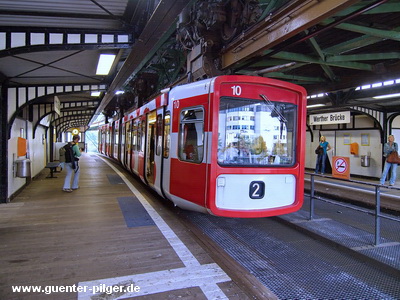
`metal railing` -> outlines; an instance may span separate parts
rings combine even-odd
[[[373,213],[375,220],[375,246],[380,245],[381,235],[381,218],[389,219],[393,221],[400,222],[400,219],[396,218],[386,215],[381,214],[381,188],[390,189],[400,190],[400,188],[395,187],[391,186],[387,186],[355,180],[348,180],[320,174],[306,172],[305,174],[310,176],[311,185],[310,188],[310,207],[309,220],[313,220],[315,213],[315,199],[321,200],[326,202],[340,206],[370,214],[372,213],[366,209],[360,207],[356,207],[339,202],[330,200],[326,198],[318,196],[315,196],[315,176],[320,177],[327,178],[339,181],[342,181],[360,184],[360,185],[373,186],[375,189],[375,208]]]

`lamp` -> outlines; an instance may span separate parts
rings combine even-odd
[[[325,106],[325,104],[314,104],[310,105],[307,105],[306,108],[312,108]]]
[[[96,75],[108,75],[109,72],[113,64],[114,60],[116,56],[115,54],[100,54],[96,72]]]
[[[376,96],[372,97],[375,99],[381,99],[390,98],[399,97],[400,95],[400,93],[394,93],[396,94],[391,94]]]

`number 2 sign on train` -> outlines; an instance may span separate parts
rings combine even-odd
[[[140,107],[129,112],[121,118],[104,125],[99,131],[99,151],[104,154],[120,162],[126,169],[140,177],[142,181],[164,198],[168,199],[181,208],[226,217],[264,217],[290,213],[299,209],[303,202],[305,152],[306,92],[302,87],[286,82],[260,77],[236,75],[226,75],[177,86],[164,90],[155,98]]]

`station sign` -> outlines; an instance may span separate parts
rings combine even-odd
[[[345,111],[341,112],[336,112],[320,114],[314,114],[309,116],[309,124],[312,125],[316,125],[335,124],[339,124],[350,123],[350,111]]]

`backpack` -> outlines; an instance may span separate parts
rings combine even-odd
[[[67,143],[67,144],[60,148],[59,150],[60,162],[73,163],[73,170],[75,167],[75,162],[73,150],[73,146],[71,143]]]
[[[322,155],[324,152],[323,148],[322,148],[319,144],[315,151],[315,154],[320,155]]]

